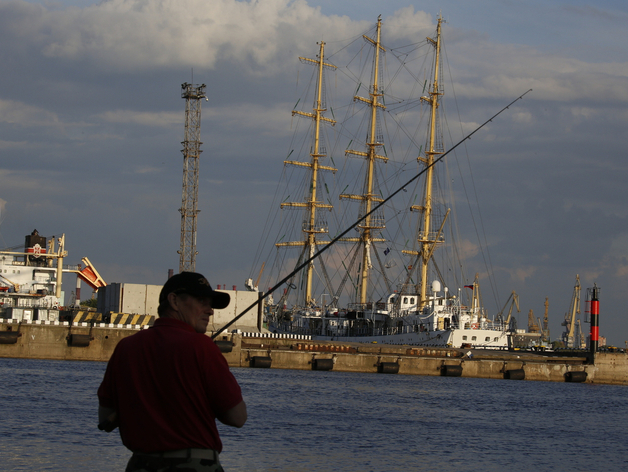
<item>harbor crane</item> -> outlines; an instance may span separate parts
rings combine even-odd
[[[562,335],[562,339],[566,348],[572,348],[577,347],[575,344],[574,336],[576,328],[576,315],[580,313],[580,302],[581,288],[579,275],[576,275],[576,280],[569,310],[565,315],[564,320],[561,325],[566,327]]]
[[[583,350],[587,348],[586,338],[582,332],[580,320],[576,320],[576,334],[575,347],[578,347],[579,349],[583,349]]]
[[[511,294],[504,305],[504,306],[496,316],[496,323],[502,323],[506,327],[510,327],[511,323],[514,325],[512,330],[516,329],[516,322],[512,315],[513,307],[517,306],[516,307],[518,314],[520,311],[519,302],[519,298],[514,289]],[[503,313],[506,307],[510,304],[506,320],[503,319]]]
[[[531,333],[539,333],[540,329],[539,323],[538,323],[536,318],[534,317],[534,313],[532,309],[529,310],[528,319],[528,332]]]
[[[546,297],[545,304],[544,303],[545,309],[543,321],[542,336],[541,341],[547,343],[549,343],[551,338],[550,337],[549,323],[548,316],[548,308],[549,306],[548,297]]]

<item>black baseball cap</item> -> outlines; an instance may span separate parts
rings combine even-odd
[[[227,307],[230,302],[230,295],[227,293],[213,290],[206,278],[201,274],[193,272],[186,272],[184,271],[169,278],[163,287],[160,293],[159,300],[160,305],[167,303],[167,294],[174,293],[183,293],[191,295],[195,297],[202,298],[206,297],[211,299],[213,309],[222,309]]]

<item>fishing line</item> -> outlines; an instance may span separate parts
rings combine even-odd
[[[317,258],[330,247],[334,244],[387,202],[424,174],[427,170],[436,164],[465,141],[470,139],[474,134],[485,126],[515,103],[523,98],[528,93],[533,89],[529,89],[495,114],[462,139],[446,152],[442,154],[412,178],[382,201],[376,205],[367,213],[325,245],[313,255],[303,262],[288,275],[281,280],[274,286],[264,293],[253,303],[238,315],[225,325],[214,333],[210,338],[214,339],[276,290],[283,285],[297,273]]]

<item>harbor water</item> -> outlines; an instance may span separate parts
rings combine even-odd
[[[249,421],[241,430],[220,426],[224,449],[221,459],[226,471],[488,471],[521,470],[553,471],[628,470],[628,387],[601,385],[459,378],[241,368],[233,370],[241,385],[249,411]],[[96,390],[104,373],[106,363],[10,359],[0,359],[0,439],[0,470],[123,471],[130,454],[121,444],[118,433],[106,434],[96,428]]]

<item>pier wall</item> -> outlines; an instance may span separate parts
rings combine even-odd
[[[537,353],[521,351],[496,351],[330,342],[318,342],[305,339],[289,339],[225,333],[216,339],[223,349],[224,355],[231,367],[263,367],[285,369],[310,370],[329,370],[343,372],[376,373],[387,372],[405,375],[440,375],[498,379],[521,378],[527,380],[564,382],[569,380],[603,384],[628,385],[628,355],[624,353],[597,353],[595,365],[590,364],[584,353]],[[77,325],[61,324],[57,325],[0,323],[0,357],[93,361],[107,362],[119,340],[146,328],[138,325],[109,326],[102,324],[81,323]]]
[[[502,351],[381,345],[371,344],[321,342],[311,341],[239,338],[232,339],[233,351],[224,354],[231,366],[252,367],[255,358],[270,358],[271,368],[284,368],[306,370],[316,370],[315,360],[328,358],[333,364],[332,371],[372,373],[385,372],[393,363],[398,366],[397,374],[438,376],[451,375],[447,371],[460,372],[462,377],[508,379],[512,373],[523,373],[525,380],[566,382],[573,378],[583,378],[581,372],[587,373],[584,382],[620,385],[628,385],[628,355],[624,353],[597,353],[595,365],[589,364],[587,357],[577,353],[565,354],[516,351]],[[448,369],[449,365],[457,368]]]

